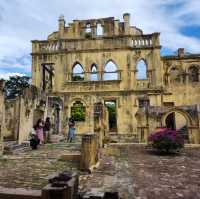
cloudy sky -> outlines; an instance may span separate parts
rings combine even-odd
[[[30,57],[31,49],[31,45],[30,41],[36,39],[46,39],[49,33],[57,30],[57,21],[59,16],[63,14],[67,23],[72,21],[74,19],[82,19],[103,17],[114,16],[122,20],[123,13],[128,12],[131,14],[131,24],[143,29],[144,33],[161,32],[161,43],[163,47],[162,54],[167,54],[175,52],[178,47],[182,47],[186,48],[186,51],[195,53],[200,52],[200,0],[122,0],[68,0],[0,0],[0,78],[4,77],[5,78],[13,74],[31,74],[31,61]]]

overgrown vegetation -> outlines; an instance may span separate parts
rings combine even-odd
[[[76,102],[71,109],[71,117],[72,117],[74,121],[85,121],[85,118],[86,112],[85,108],[81,102]]]

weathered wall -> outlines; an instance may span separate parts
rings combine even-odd
[[[48,39],[44,41],[40,41],[36,40],[32,41],[32,68],[33,84],[40,89],[44,83],[42,69],[44,64],[51,66],[53,73],[53,83],[52,94],[62,97],[64,102],[64,111],[62,117],[63,128],[66,127],[66,118],[71,117],[71,107],[75,101],[79,101],[84,104],[86,111],[85,122],[76,122],[76,129],[78,134],[94,131],[94,119],[93,114],[94,104],[100,102],[103,104],[108,100],[115,100],[117,110],[117,134],[134,134],[138,136],[139,140],[146,140],[149,133],[164,125],[160,118],[155,119],[149,118],[148,114],[145,109],[141,111],[141,107],[142,101],[146,101],[147,105],[142,104],[143,107],[162,107],[166,103],[174,103],[174,106],[182,106],[199,104],[200,100],[199,87],[200,81],[190,82],[190,67],[194,65],[200,70],[200,59],[198,55],[185,55],[183,49],[180,48],[178,56],[160,57],[160,44],[159,33],[145,35],[137,28],[130,26],[130,15],[125,14],[123,23],[121,23],[113,18],[109,18],[90,20],[75,20],[66,27],[65,22],[63,17],[59,19],[59,30],[49,35]],[[105,80],[104,77],[106,70],[105,66],[110,60],[115,64],[117,69],[114,71],[119,77],[114,80]],[[83,71],[84,81],[74,81],[72,77],[74,64],[81,64]],[[136,77],[140,69],[136,66],[142,59],[146,65],[146,78],[138,80]],[[97,68],[98,81],[91,81],[90,77],[92,73],[90,68],[94,63]],[[197,125],[191,125],[189,132],[199,134],[199,121]],[[102,35],[97,35],[96,27],[99,22],[104,30]],[[171,69],[178,67],[177,77],[171,76]],[[198,115],[195,120],[199,120]],[[88,34],[88,27],[90,31]]]

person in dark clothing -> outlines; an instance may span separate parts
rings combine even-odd
[[[28,141],[30,141],[30,145],[33,150],[37,149],[38,145],[39,145],[40,141],[36,133],[36,126],[34,126],[31,132],[30,136],[30,140]]]
[[[47,117],[45,122],[44,125],[44,138],[46,144],[49,140],[50,133],[51,127],[50,117]]]

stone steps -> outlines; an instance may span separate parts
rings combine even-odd
[[[109,139],[109,142],[112,143],[139,143],[139,139],[136,135],[130,134],[131,135],[127,134],[129,135],[123,134],[110,134],[108,135]]]
[[[15,141],[11,141],[9,142],[5,142],[4,145],[4,154],[15,154],[31,150],[30,146],[29,141],[21,143],[22,144],[17,144],[17,142]]]

